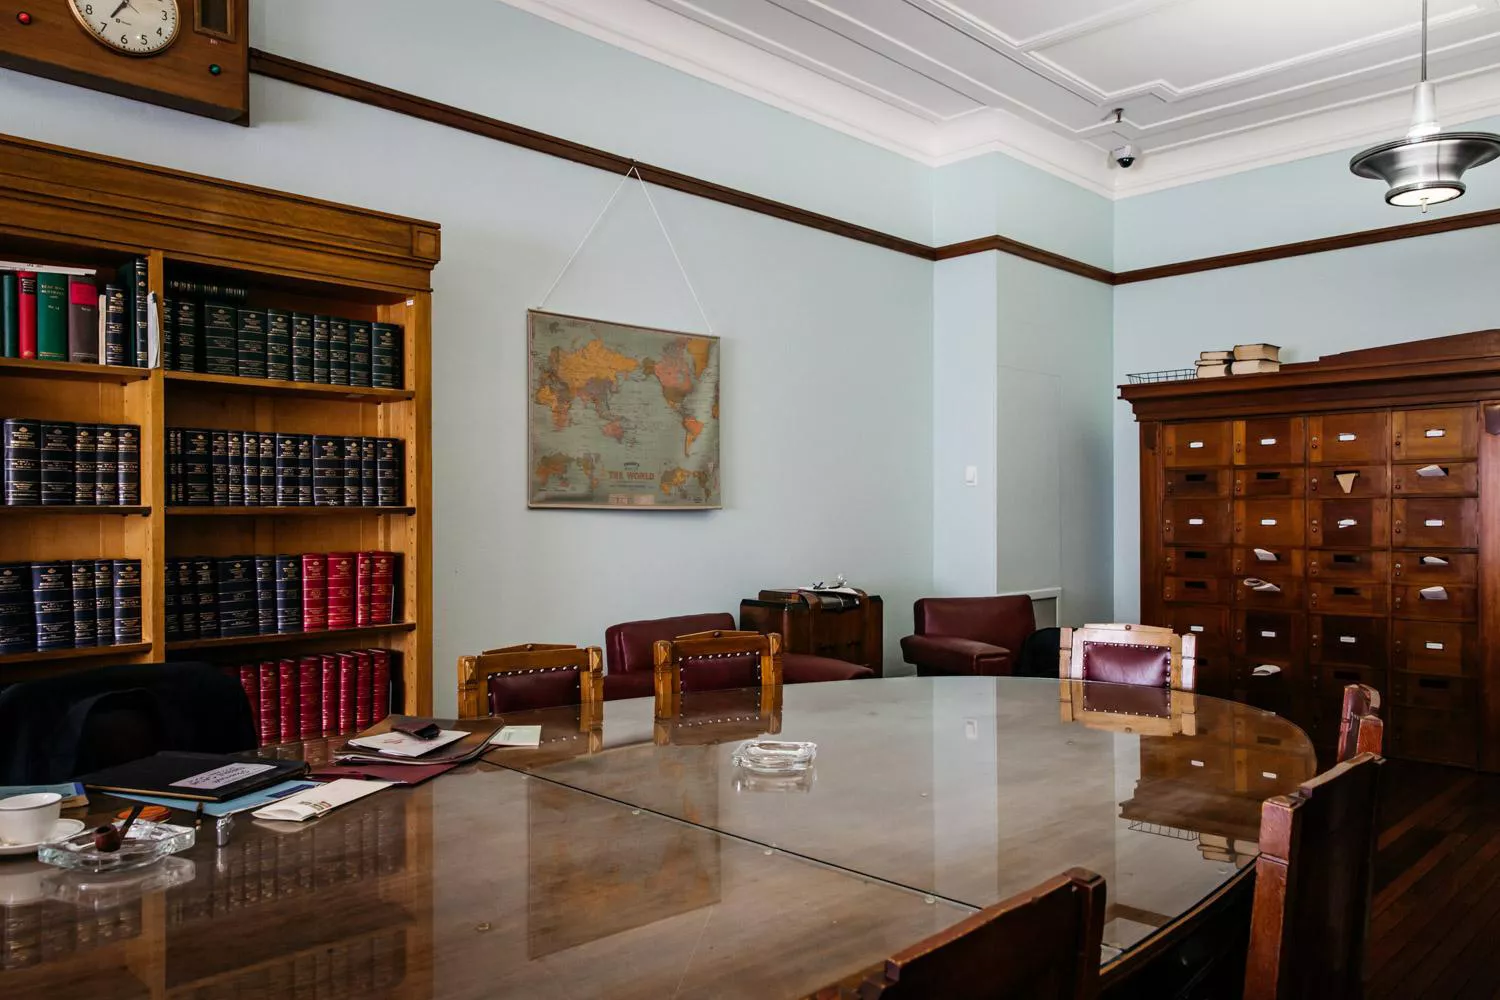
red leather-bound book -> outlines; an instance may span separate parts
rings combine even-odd
[[[358,627],[367,627],[373,623],[371,616],[373,579],[373,552],[363,551],[356,554],[356,585],[355,622]]]
[[[350,653],[337,653],[339,668],[339,726],[341,734],[356,732],[355,726],[357,721],[356,710],[358,675],[358,661],[354,654]]]
[[[394,623],[394,600],[397,554],[392,552],[376,551],[370,553],[372,568],[370,623],[377,625]]]
[[[367,729],[372,723],[373,697],[374,686],[373,677],[373,659],[368,650],[361,650],[354,653],[357,665],[356,710],[356,725],[359,730]]]
[[[258,668],[254,665],[247,665],[236,667],[239,681],[246,695],[252,715],[253,723],[258,739],[261,732],[260,718],[259,677]]]
[[[17,275],[18,293],[18,315],[19,357],[25,359],[35,359],[37,355],[37,273],[30,271],[18,271]]]
[[[303,617],[303,626],[304,632],[324,631],[328,628],[327,612],[326,557],[320,553],[302,555]]]
[[[321,715],[322,735],[327,738],[340,734],[339,721],[340,681],[338,658],[330,654],[323,654],[319,657],[321,674]]]
[[[329,630],[354,628],[355,624],[355,554],[350,552],[327,553],[327,626]]]
[[[291,659],[283,659],[278,662],[280,718],[279,729],[281,743],[301,740],[300,682],[298,662]]]
[[[305,740],[318,738],[322,732],[321,698],[322,672],[320,656],[312,655],[300,657],[297,663],[300,724],[300,739]]]
[[[372,649],[367,651],[372,659],[372,722],[380,722],[390,714],[390,672],[391,664],[389,651],[384,649]]]
[[[259,731],[262,745],[273,744],[279,741],[280,730],[279,668],[275,661],[264,661],[258,665],[260,710]]]

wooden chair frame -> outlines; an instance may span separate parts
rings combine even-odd
[[[1083,645],[1090,642],[1107,642],[1121,645],[1164,646],[1170,650],[1170,687],[1175,691],[1192,692],[1196,686],[1196,637],[1192,635],[1180,636],[1164,627],[1129,624],[1095,624],[1074,628],[1061,628],[1059,635],[1059,676],[1064,679],[1082,680]]]
[[[1362,684],[1348,684],[1344,690],[1337,755],[1337,762],[1349,760],[1361,753],[1381,754],[1383,747],[1383,722],[1376,713],[1381,704],[1380,693],[1372,687]]]
[[[654,680],[656,715],[658,719],[671,718],[680,714],[682,691],[680,662],[685,658],[757,654],[760,660],[761,716],[775,715],[780,708],[783,665],[781,636],[777,633],[762,634],[758,632],[714,630],[681,636],[671,640],[658,640],[654,646]]]
[[[580,647],[575,645],[528,643],[484,651],[480,654],[460,657],[457,662],[459,719],[485,718],[489,716],[487,687],[489,678],[499,674],[554,670],[571,667],[579,668],[581,705],[597,707],[603,700],[603,655],[600,646]]]
[[[1167,717],[1102,711],[1088,707],[1086,698],[1087,682],[1063,678],[1060,682],[1060,717],[1063,722],[1076,723],[1094,729],[1150,736],[1196,735],[1196,693],[1173,690],[1168,692],[1170,711]]]

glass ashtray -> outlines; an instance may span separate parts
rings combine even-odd
[[[751,740],[740,745],[734,752],[731,759],[735,765],[756,774],[767,775],[797,774],[807,771],[816,759],[817,747],[816,743],[767,740]]]
[[[151,893],[165,890],[193,881],[196,874],[195,864],[186,858],[167,857],[160,859],[161,863],[148,870],[116,870],[108,872],[76,871],[55,871],[43,879],[44,891],[48,897],[80,906],[100,909],[120,906]]]
[[[804,770],[796,772],[758,773],[745,768],[737,768],[733,780],[733,787],[736,792],[749,793],[763,793],[810,792],[815,784],[816,776],[815,768],[809,767]]]
[[[43,845],[37,854],[40,861],[60,868],[97,873],[127,871],[144,867],[172,854],[188,849],[195,844],[196,830],[191,827],[137,820],[129,829],[120,848],[112,852],[102,852],[95,847],[92,828],[58,843]]]

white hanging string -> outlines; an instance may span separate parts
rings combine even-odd
[[[703,320],[706,330],[712,335],[713,328],[702,303],[650,193],[649,189],[635,164],[632,164],[627,171],[579,243],[572,252],[541,300],[538,309],[544,309],[548,301],[623,189],[632,175],[636,178],[682,277]]]

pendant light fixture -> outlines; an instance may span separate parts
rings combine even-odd
[[[1381,180],[1387,184],[1386,203],[1401,207],[1420,207],[1424,213],[1428,206],[1456,199],[1464,194],[1466,188],[1461,178],[1467,170],[1485,164],[1500,156],[1500,135],[1484,132],[1442,132],[1438,123],[1434,89],[1427,79],[1427,0],[1422,0],[1421,77],[1414,94],[1412,124],[1405,137],[1364,150],[1350,161],[1350,170],[1358,176]]]

